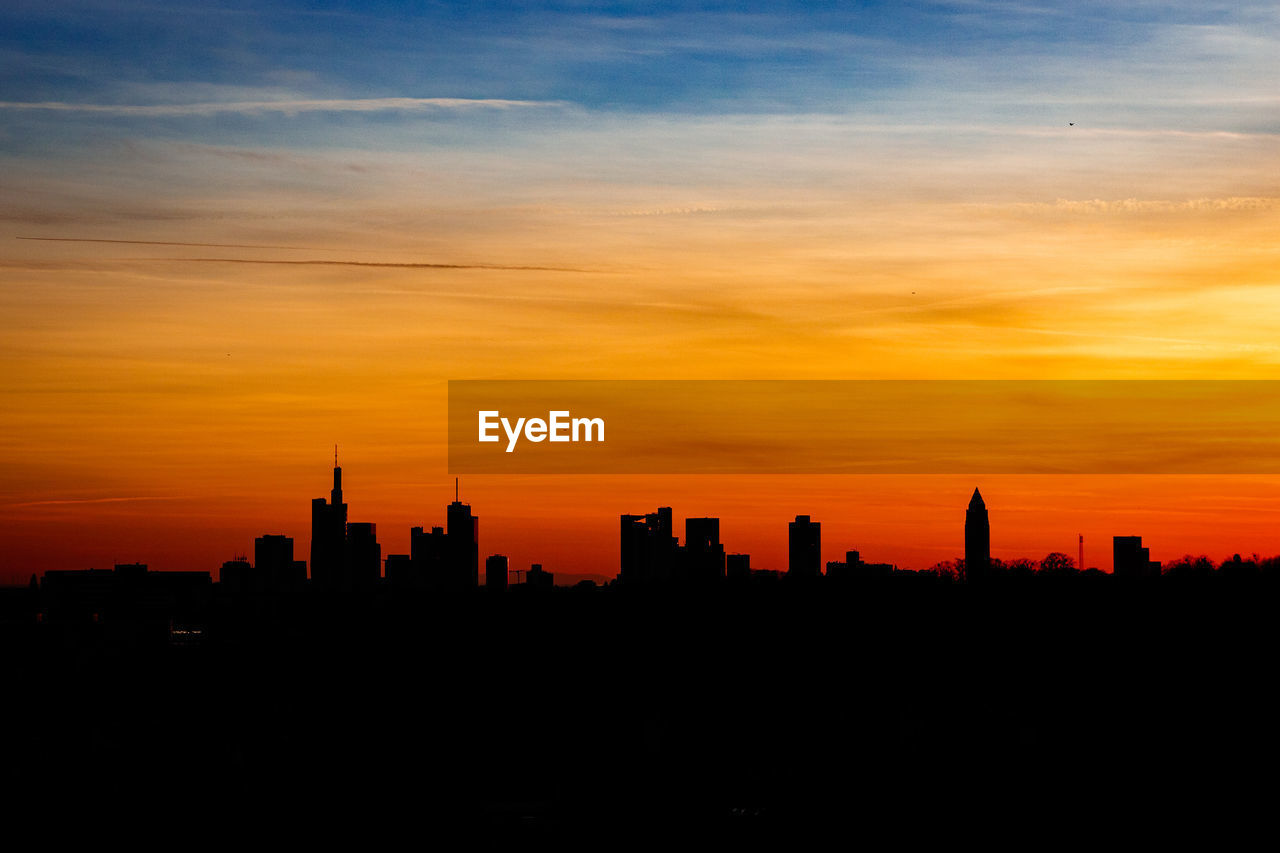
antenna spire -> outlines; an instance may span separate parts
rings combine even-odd
[[[334,467],[337,468],[338,466],[338,446],[335,442],[334,461]]]
[[[459,478],[455,476],[455,503],[459,502],[460,498],[459,497]]]

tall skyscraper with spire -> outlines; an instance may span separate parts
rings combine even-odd
[[[965,531],[965,562],[966,578],[970,580],[981,580],[990,573],[990,530],[988,512],[979,490],[975,488],[966,512]]]
[[[470,505],[460,502],[458,483],[455,479],[455,501],[448,506],[446,514],[446,564],[449,577],[448,586],[473,589],[478,586],[479,574],[478,518],[472,514]]]
[[[342,469],[338,466],[337,449],[335,445],[333,480],[330,502],[326,503],[325,498],[317,498],[312,500],[312,531],[310,561],[312,582],[319,586],[330,587],[340,586],[345,574],[346,550],[346,531],[348,508],[342,496]]]

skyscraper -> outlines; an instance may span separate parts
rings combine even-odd
[[[687,580],[698,582],[718,581],[725,576],[725,553],[719,537],[719,518],[687,518],[685,523],[686,527],[684,563]]]
[[[487,589],[504,590],[508,587],[509,559],[504,555],[491,555],[486,558],[485,565],[485,585]]]
[[[1161,573],[1161,562],[1150,560],[1149,548],[1143,547],[1141,536],[1113,536],[1113,574],[1118,577],[1136,578],[1159,577]]]
[[[990,532],[988,512],[979,490],[976,487],[966,512],[965,531],[965,571],[967,580],[982,580],[990,574]]]
[[[333,471],[333,487],[329,504],[322,497],[312,500],[312,531],[310,561],[311,579],[317,586],[330,587],[340,586],[345,567],[346,549],[346,529],[348,506],[343,502],[342,487],[342,469],[338,467],[335,448],[335,465]]]
[[[422,527],[411,528],[411,557],[412,571],[406,585],[419,589],[448,587],[446,568],[448,549],[444,527],[434,526],[428,530]]]
[[[405,572],[395,585],[417,589],[459,590],[476,588],[479,584],[479,557],[478,518],[472,514],[470,505],[461,502],[455,490],[455,500],[446,507],[446,527],[412,527],[410,537],[410,560]]]
[[[821,573],[821,523],[812,521],[809,515],[797,515],[794,521],[789,523],[789,546],[788,577],[818,578]]]
[[[364,589],[376,586],[381,576],[382,565],[381,554],[381,547],[376,538],[376,525],[372,523],[360,523],[352,522],[347,525],[346,558],[345,562],[343,586]]]
[[[660,507],[657,512],[644,515],[620,515],[620,568],[619,579],[625,583],[644,583],[671,579],[673,567],[679,555],[677,541],[673,535],[672,512],[671,507]]]
[[[270,591],[277,592],[296,589],[306,580],[306,563],[293,559],[294,541],[289,536],[268,534],[255,539],[255,547],[254,572],[257,577],[257,582]]]
[[[478,517],[472,515],[470,505],[461,503],[455,488],[455,501],[448,506],[446,520],[446,563],[449,585],[461,588],[474,588],[478,586],[479,576]]]

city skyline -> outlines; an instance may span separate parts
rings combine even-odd
[[[954,844],[965,838],[1030,847],[1188,831],[1202,821],[1222,847],[1270,819],[1275,794],[1256,774],[1280,760],[1273,676],[1280,557],[1280,129],[1280,3],[1183,0],[735,0],[174,0],[17,0],[0,4],[0,627],[5,660],[3,793],[14,820],[57,841],[273,839],[375,850],[409,839],[582,836],[602,850],[652,837],[805,848],[807,836]],[[557,412],[597,423],[591,441],[556,442]]]
[[[1074,551],[1056,547],[1021,553],[1001,547],[998,527],[994,552],[988,509],[979,487],[973,489],[952,553],[926,566],[901,565],[855,541],[822,541],[822,518],[801,513],[777,528],[784,558],[781,563],[756,556],[721,537],[722,516],[685,517],[683,538],[670,505],[642,515],[622,514],[621,540],[616,540],[612,562],[594,564],[594,572],[566,571],[554,562],[549,566],[566,587],[584,581],[600,584],[616,579],[648,582],[731,576],[735,559],[742,573],[796,575],[815,577],[840,572],[855,564],[913,571],[956,570],[975,580],[973,566],[1037,566],[1045,555],[1064,557],[1076,569],[1135,576],[1160,571],[1161,561],[1150,561],[1150,537],[1146,542],[1130,528],[1089,544],[1104,557],[1080,564]],[[460,478],[454,478],[454,501],[446,506],[442,525],[432,519],[409,528],[409,547],[399,552],[378,534],[378,522],[350,521],[343,489],[343,472],[335,446],[330,497],[311,500],[311,523],[306,535],[265,531],[254,535],[254,555],[266,554],[270,577],[300,577],[326,589],[358,589],[383,580],[395,586],[462,589],[491,585],[491,561],[500,560],[519,579],[531,564],[541,570],[545,559],[535,555],[528,563],[487,547],[480,537],[479,517],[461,497]],[[1214,556],[1201,549],[1165,556],[1164,563],[1187,562],[1206,556],[1216,564],[1243,555],[1263,559],[1274,554],[1248,548]],[[239,573],[257,568],[260,558],[249,564],[239,548],[232,555],[203,566],[217,580],[215,565],[234,572],[235,585],[246,583]],[[294,562],[295,544],[309,541],[308,558]],[[182,572],[201,571],[200,565],[158,567]],[[43,571],[34,570],[6,585],[17,586]],[[58,566],[55,570],[84,570],[93,566]],[[1085,554],[1083,534],[1077,534],[1078,553]],[[133,564],[152,564],[136,554]],[[412,580],[429,574],[435,581]],[[271,588],[288,585],[272,579]]]

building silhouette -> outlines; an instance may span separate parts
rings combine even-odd
[[[990,574],[991,563],[990,550],[990,528],[987,508],[978,488],[975,489],[966,512],[965,529],[965,568],[966,578],[970,580],[982,580]]]
[[[437,589],[446,587],[445,568],[447,560],[447,541],[444,527],[436,526],[429,529],[422,527],[412,527],[410,538],[410,571],[399,581],[394,584],[416,589]]]
[[[256,582],[261,584],[268,593],[282,593],[297,590],[305,583],[307,570],[305,561],[294,560],[294,540],[289,536],[268,534],[255,538],[254,561],[254,573],[257,577]]]
[[[333,486],[328,503],[321,497],[312,500],[311,578],[313,585],[321,590],[345,592],[355,589],[369,589],[376,586],[382,574],[381,546],[377,543],[375,523],[348,522],[348,505],[343,501],[342,482],[342,469],[337,464],[337,452],[335,447],[335,465],[333,471]]]
[[[337,464],[336,448],[331,498],[327,503],[323,497],[312,500],[312,526],[310,560],[311,579],[318,588],[341,588],[345,586],[347,505],[343,500],[342,487],[342,469]]]
[[[1117,577],[1136,578],[1159,577],[1161,573],[1161,562],[1150,560],[1149,548],[1142,546],[1141,536],[1113,536],[1113,572]]]
[[[859,551],[855,550],[846,551],[846,559],[842,561],[830,561],[826,563],[826,576],[835,580],[845,580],[883,578],[891,576],[896,568],[893,564],[885,563],[867,563],[862,560]]]
[[[723,579],[725,575],[726,558],[724,547],[719,538],[719,518],[687,518],[685,522],[684,571],[686,579],[695,582],[713,582]]]
[[[413,566],[411,556],[404,554],[393,554],[387,556],[384,561],[384,576],[388,585],[395,589],[408,589],[413,587]]]
[[[213,581],[209,572],[193,571],[149,571],[146,563],[115,564],[113,570],[50,570],[45,572],[40,583],[41,608],[50,621],[70,621],[151,624],[169,629],[175,621],[189,622],[201,620],[211,597]]]
[[[534,563],[525,574],[525,586],[532,588],[543,589],[551,589],[554,585],[554,574],[544,570],[541,564]]]
[[[478,586],[479,570],[478,518],[472,514],[470,505],[460,502],[455,489],[455,501],[448,505],[446,518],[445,567],[447,576],[446,585],[452,588],[474,588]]]
[[[241,595],[248,592],[252,583],[253,566],[245,557],[237,557],[232,560],[224,562],[219,569],[218,583],[223,591],[232,595]]]
[[[731,581],[740,581],[747,580],[751,577],[750,554],[727,554],[725,558],[726,572],[727,579]]]
[[[788,523],[788,577],[814,579],[821,575],[821,526],[819,522],[815,522],[807,515],[797,515],[794,521]]]
[[[381,577],[382,562],[381,557],[381,548],[376,538],[376,524],[348,522],[347,529],[344,588],[366,589],[376,586]]]
[[[485,585],[487,589],[504,590],[508,587],[509,562],[507,556],[494,554],[487,557],[485,563]]]
[[[307,578],[307,562],[294,559],[294,540],[290,537],[278,534],[268,534],[255,538],[254,559],[252,565],[244,556],[222,563],[218,579],[221,590],[227,595],[260,598],[264,596],[289,594],[299,591],[305,585]]]
[[[629,584],[671,580],[674,567],[678,559],[678,544],[673,532],[671,507],[660,507],[656,512],[643,515],[622,515],[620,519],[620,562],[619,581]]]

